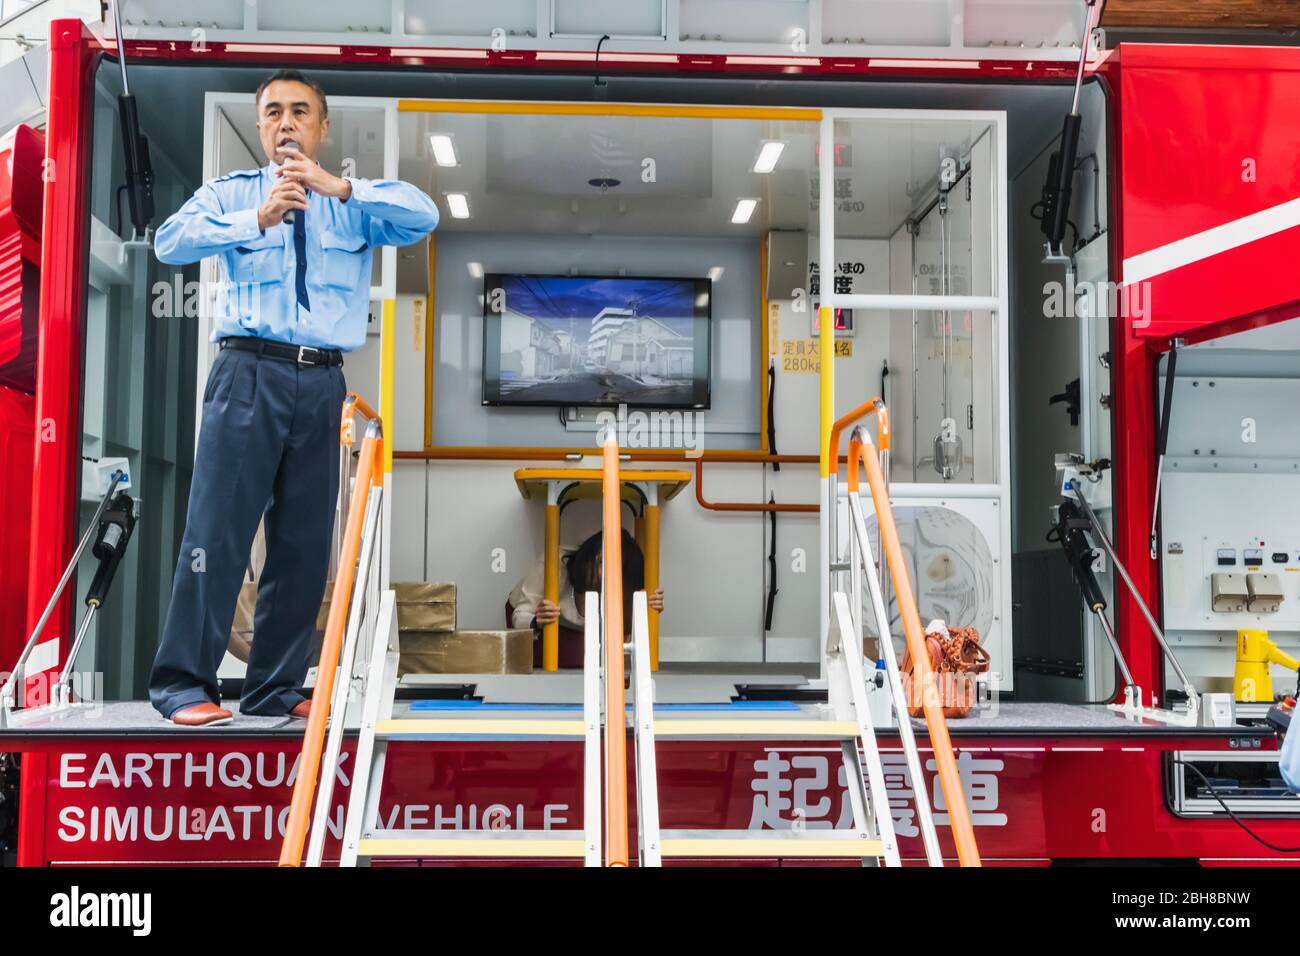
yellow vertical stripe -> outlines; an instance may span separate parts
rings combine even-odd
[[[769,395],[768,372],[771,362],[770,353],[768,310],[769,306],[768,295],[769,247],[772,233],[768,231],[760,240],[759,278],[760,330],[759,388],[760,394],[760,448],[765,453],[771,454],[768,437],[768,418],[772,411],[769,407],[768,400]]]
[[[831,310],[824,306],[819,308],[820,336],[819,354],[820,368],[820,473],[822,478],[826,478],[837,468],[829,449],[829,440],[834,421],[834,330]],[[832,276],[830,264],[824,263],[820,266],[822,288]]]
[[[426,297],[425,332],[425,356],[424,448],[429,451],[433,446],[433,401],[434,367],[436,276],[436,233],[431,233],[428,238],[427,273],[428,288]]]
[[[392,474],[392,451],[394,444],[394,377],[396,300],[391,298],[385,298],[382,305],[381,348],[380,415],[383,423],[384,437],[383,449],[384,453],[383,470],[385,474]]]

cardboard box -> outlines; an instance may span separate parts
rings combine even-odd
[[[527,674],[533,672],[533,631],[526,629],[499,631],[460,631],[450,632],[402,631],[399,635],[399,677],[409,673],[424,674]]]
[[[456,628],[456,584],[447,582],[395,582],[391,585],[396,595],[397,625],[400,633],[408,631],[435,632],[453,632]],[[316,624],[318,630],[324,631],[327,623],[333,586],[332,582],[327,587]]]
[[[447,582],[396,582],[392,586],[396,594],[396,607],[399,631],[450,632],[456,630],[456,584]]]

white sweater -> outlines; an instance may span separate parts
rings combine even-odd
[[[522,629],[530,628],[538,606],[544,597],[545,567],[544,558],[538,558],[528,573],[509,594],[509,601],[513,609],[512,627]],[[573,589],[568,579],[566,560],[577,548],[562,546],[560,550],[560,558],[558,571],[560,620],[563,625],[581,631],[585,628],[584,618],[577,605]]]

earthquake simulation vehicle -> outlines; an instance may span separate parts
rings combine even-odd
[[[15,790],[18,863],[329,863],[504,860],[1049,864],[1094,859],[1228,863],[1293,860],[1298,803],[1281,782],[1269,710],[1300,668],[1300,431],[1300,327],[1299,50],[1265,47],[1125,44],[1106,50],[1094,6],[1079,0],[622,0],[349,2],[139,0],[95,29],[72,19],[51,22],[45,128],[17,127],[0,144],[0,455],[16,497],[0,521],[0,743]],[[216,261],[172,268],[153,256],[152,231],[207,179],[260,165],[253,89],[278,67],[301,68],[328,90],[331,131],[321,163],[354,176],[400,178],[429,192],[444,215],[429,241],[373,256],[370,334],[347,358],[340,496],[310,720],[239,717],[230,725],[192,731],[163,722],[143,698],[184,525],[219,273]],[[580,600],[586,630],[573,645],[501,621],[509,588],[540,557],[547,596],[558,595],[563,546],[604,528],[604,567],[619,568],[624,524],[645,556],[644,591],[665,590],[662,615],[639,594],[625,614],[616,573]],[[924,624],[975,630],[988,664],[953,693],[929,663]],[[275,271],[280,239],[269,235],[249,276],[254,285]],[[336,244],[330,268],[361,269],[370,252]],[[237,698],[243,664],[231,654],[221,668],[223,694]]]

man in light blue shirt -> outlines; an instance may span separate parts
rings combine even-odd
[[[341,355],[366,339],[373,247],[408,245],[424,238],[438,225],[438,208],[424,192],[404,182],[333,176],[315,161],[329,127],[325,91],[297,71],[280,70],[258,86],[258,131],[268,166],[228,174],[203,185],[156,233],[155,250],[160,262],[181,265],[216,255],[222,274],[212,339],[222,345],[206,384],[186,525],[164,629],[150,680],[150,700],[164,717],[183,727],[229,723],[233,714],[219,706],[216,673],[228,642],[235,604],[258,521],[264,519],[267,551],[257,595],[253,643],[239,709],[244,714],[307,716],[308,703],[297,690],[305,677],[327,571],[338,480],[338,438],[345,387]]]

